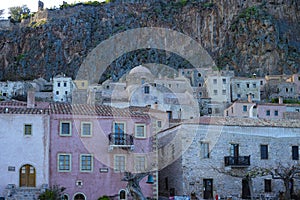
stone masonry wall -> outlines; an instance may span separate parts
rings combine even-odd
[[[187,125],[181,125],[186,129],[191,131],[196,130],[197,132],[192,143],[187,150],[182,155],[182,164],[175,166],[177,162],[167,167],[173,167],[172,170],[165,168],[160,171],[160,177],[165,178],[167,175],[170,182],[169,188],[176,187],[182,188],[182,192],[180,195],[184,194],[189,195],[194,191],[199,198],[203,198],[204,187],[203,183],[203,179],[213,179],[213,187],[214,195],[217,194],[222,197],[231,196],[241,197],[242,193],[242,179],[232,177],[218,172],[213,168],[231,170],[231,167],[224,168],[224,156],[230,156],[230,148],[231,144],[239,144],[239,156],[250,156],[250,166],[243,168],[236,168],[235,170],[245,172],[254,167],[274,168],[280,163],[286,166],[299,163],[299,161],[292,160],[292,146],[300,146],[300,128],[262,127],[232,126],[199,125],[192,124]],[[256,196],[264,193],[264,179],[271,179],[270,175],[263,177],[258,177],[253,179],[254,192]],[[272,179],[272,195],[276,195],[280,191],[284,191],[283,182],[279,180]],[[201,142],[208,142],[209,146],[210,158],[201,158]],[[260,155],[260,144],[268,145],[269,155],[268,160],[261,160]],[[172,182],[170,172],[177,175],[182,169],[181,184]],[[295,180],[294,185],[294,191],[300,190],[300,182]],[[163,192],[164,188],[160,188]]]

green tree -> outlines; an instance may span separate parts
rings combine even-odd
[[[11,21],[15,22],[19,22],[22,20],[20,19],[24,19],[28,17],[29,17],[30,11],[30,9],[26,6],[28,5],[22,5],[24,6],[19,6],[11,7],[9,8],[9,12]]]
[[[55,185],[51,187],[41,194],[39,195],[38,199],[41,200],[62,200],[63,194],[63,192],[66,188],[58,186],[59,185]]]

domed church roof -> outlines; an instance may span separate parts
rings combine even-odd
[[[152,74],[150,70],[147,68],[141,65],[138,66],[133,68],[129,73],[130,74],[140,73],[147,74]]]

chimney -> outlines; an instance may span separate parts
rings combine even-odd
[[[158,110],[158,103],[156,101],[153,106],[154,109]]]
[[[283,104],[283,97],[281,96],[278,97],[278,102],[279,104]]]
[[[35,106],[35,93],[34,89],[29,89],[27,92],[27,108],[34,108]]]
[[[252,94],[250,92],[248,95],[248,102],[251,103],[252,101]]]

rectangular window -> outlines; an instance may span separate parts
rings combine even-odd
[[[162,121],[157,121],[157,127],[160,128],[162,127]]]
[[[146,166],[146,160],[145,156],[136,156],[135,159],[135,170],[138,172],[145,172]]]
[[[299,160],[299,146],[292,146],[292,159],[295,160]]]
[[[83,172],[92,172],[93,170],[93,156],[89,154],[83,154],[85,155],[80,155],[80,171]]]
[[[226,95],[226,90],[222,90],[222,94],[225,95]]]
[[[58,154],[58,171],[61,172],[70,172],[71,170],[71,154]]]
[[[237,157],[239,156],[239,144],[231,144],[230,147],[230,156]]]
[[[246,85],[248,89],[250,86],[250,84],[248,83]]]
[[[138,138],[145,138],[146,136],[146,125],[144,124],[135,124],[135,137]]]
[[[256,88],[256,83],[253,83],[253,88]]]
[[[169,120],[173,118],[172,113],[172,111],[166,111],[168,116],[168,118]]]
[[[121,122],[115,122],[114,125],[114,133],[119,134],[124,134],[125,132],[125,123]]]
[[[271,181],[271,179],[265,179],[264,182],[264,192],[272,192]]]
[[[57,87],[60,87],[60,82],[58,82],[57,85]]]
[[[60,124],[60,135],[63,136],[71,136],[71,122],[67,121],[61,121]]]
[[[64,87],[67,87],[67,83],[65,81],[64,83]]]
[[[114,158],[114,171],[117,172],[123,172],[127,169],[125,167],[126,165],[126,157],[123,155],[115,155]]]
[[[223,84],[226,84],[226,79],[224,77],[222,80]]]
[[[237,84],[237,88],[240,88],[240,84]]]
[[[92,134],[92,123],[90,122],[82,122],[81,125],[81,136],[91,136]]]
[[[150,87],[149,86],[145,86],[144,88],[144,92],[145,94],[149,94],[150,92]]]
[[[209,143],[205,142],[201,142],[201,158],[209,158]]]
[[[247,105],[243,105],[243,111],[246,112],[247,110]]]
[[[261,159],[268,159],[268,145],[260,145],[260,147]]]
[[[169,187],[168,184],[169,186],[168,177],[165,177],[165,190],[169,190]]]
[[[217,95],[218,93],[218,91],[216,90],[214,90],[214,95]]]
[[[266,116],[270,116],[270,110],[267,110],[266,112]]]
[[[30,124],[25,124],[24,127],[24,135],[32,135],[32,125]]]
[[[216,84],[217,84],[217,79],[213,79],[213,83]]]
[[[241,98],[241,94],[237,94],[237,98]]]
[[[208,108],[208,114],[212,114],[212,108]]]
[[[278,116],[278,110],[275,110],[274,113],[275,116]]]

